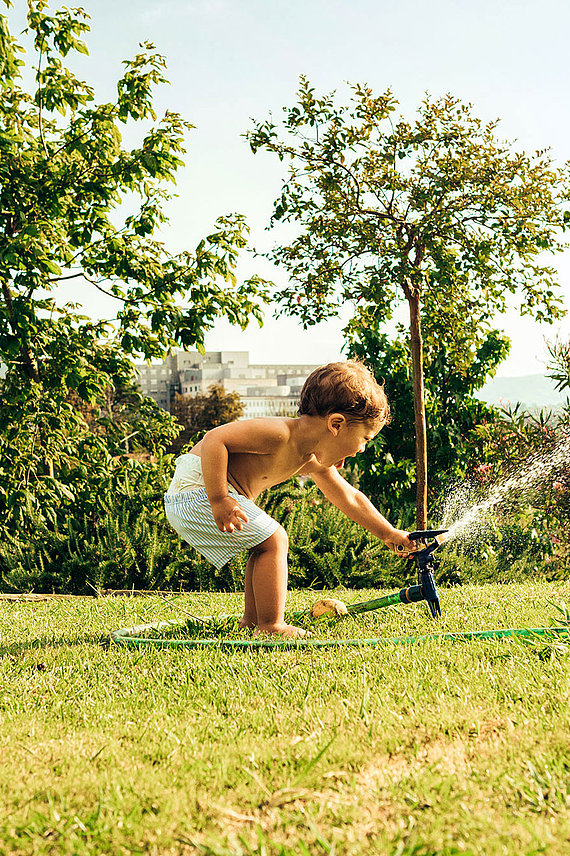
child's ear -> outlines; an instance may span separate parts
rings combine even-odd
[[[333,413],[328,415],[327,426],[333,435],[336,436],[341,428],[346,422],[346,419],[344,415],[339,413]]]

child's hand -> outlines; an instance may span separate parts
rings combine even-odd
[[[232,497],[228,496],[223,499],[212,503],[212,508],[214,519],[218,528],[221,532],[233,532],[235,528],[242,531],[243,523],[248,523],[248,517],[239,504]]]
[[[398,555],[405,558],[412,552],[417,551],[417,546],[415,542],[408,538],[408,534],[402,530],[394,529],[385,540],[385,543],[388,547],[390,549]]]

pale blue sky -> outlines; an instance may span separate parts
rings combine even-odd
[[[136,53],[139,41],[150,39],[167,58],[170,84],[159,93],[157,104],[180,112],[197,127],[188,138],[187,165],[178,180],[178,197],[169,208],[171,222],[163,237],[174,251],[193,244],[210,229],[217,216],[234,210],[245,214],[252,228],[252,244],[263,249],[273,240],[264,230],[285,168],[266,154],[252,156],[242,136],[252,118],[265,119],[271,109],[277,118],[283,105],[293,102],[300,73],[306,74],[318,90],[343,89],[345,81],[369,83],[378,93],[390,86],[410,117],[426,91],[435,97],[448,91],[473,105],[481,119],[501,118],[501,135],[527,150],[549,147],[559,163],[570,158],[568,34],[570,30],[570,3],[566,0],[409,0],[152,0],[82,0],[91,17],[90,56],[78,69],[96,88],[98,98],[110,97],[121,70],[121,60]],[[208,336],[206,347],[250,350],[252,362],[281,362],[289,359],[322,363],[341,354],[340,324],[334,322],[303,332],[291,321],[269,319],[262,330],[235,331],[222,324]],[[512,356],[501,366],[500,375],[516,375],[542,371],[545,362],[544,337],[553,338],[557,330],[511,314],[497,322],[513,339]],[[567,302],[570,307],[570,251],[557,261]],[[242,266],[244,273],[256,269],[282,283],[285,275],[249,259]],[[565,322],[560,332],[567,336],[570,322]],[[93,313],[97,305],[85,304]]]

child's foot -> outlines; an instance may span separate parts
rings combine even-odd
[[[255,628],[257,624],[257,620],[247,618],[244,614],[237,624],[240,629],[246,629],[244,628],[250,629]]]
[[[278,636],[288,639],[298,639],[312,636],[313,634],[299,627],[292,625],[288,625],[284,624],[259,625],[254,633],[254,637],[258,637],[267,635]]]

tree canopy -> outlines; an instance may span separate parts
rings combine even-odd
[[[71,509],[96,521],[98,503],[123,466],[115,459],[121,450],[163,452],[178,432],[177,422],[150,401],[143,402],[132,387],[135,376],[132,357],[161,358],[174,346],[203,346],[204,333],[220,315],[243,328],[253,319],[260,321],[268,284],[257,276],[238,283],[234,269],[249,234],[244,218],[238,213],[220,217],[212,231],[193,248],[172,254],[159,237],[178,170],[183,164],[186,132],[193,127],[177,113],[167,110],[158,118],[152,104],[156,88],[165,82],[165,60],[150,42],[124,64],[113,101],[98,103],[92,86],[73,73],[73,54],[87,54],[88,16],[83,9],[62,7],[51,14],[46,0],[28,0],[26,50],[10,32],[9,16],[0,14],[0,360],[5,373],[0,382],[0,508],[3,532],[11,527],[22,535],[28,527],[65,525]],[[81,304],[86,288],[109,295],[118,307],[112,318],[95,320],[82,314]],[[77,303],[63,303],[57,287],[65,280],[76,284]],[[125,134],[140,141],[129,148],[122,139]],[[93,413],[81,407],[81,401],[93,404]]]
[[[426,420],[429,427],[427,434],[427,456],[429,463],[428,503],[432,511],[432,520],[438,503],[449,486],[469,479],[481,452],[482,441],[477,431],[478,425],[494,423],[498,417],[496,410],[477,398],[477,393],[508,351],[508,339],[492,331],[479,347],[467,371],[452,360],[441,337],[434,337],[427,324],[424,333],[424,363]],[[373,366],[379,379],[385,379],[385,387],[392,412],[392,420],[350,464],[361,489],[392,518],[406,528],[413,527],[416,491],[413,388],[409,339],[403,335],[390,337],[377,328],[372,327],[361,331],[358,338],[349,342],[349,355],[366,360]]]
[[[423,376],[422,319],[429,315],[433,333],[441,336],[455,365],[466,371],[489,332],[491,319],[506,308],[509,294],[518,294],[521,312],[547,322],[563,314],[555,270],[543,254],[562,250],[563,202],[568,193],[568,167],[556,168],[547,150],[528,155],[497,138],[497,121],[485,123],[474,115],[472,107],[449,95],[422,101],[414,121],[395,114],[398,103],[391,90],[376,96],[367,85],[353,84],[349,104],[339,104],[335,92],[318,96],[306,78],[302,76],[296,104],[285,108],[283,122],[257,121],[247,135],[253,152],[266,149],[288,163],[288,173],[274,206],[271,226],[288,222],[292,227],[268,255],[287,270],[291,279],[277,295],[282,311],[297,316],[306,327],[335,314],[348,301],[355,307],[347,329],[351,339],[391,318],[396,304],[407,300],[410,316],[410,345],[413,373],[418,494],[417,523],[422,529],[426,519],[427,471]]]
[[[114,102],[96,103],[94,89],[63,64],[70,53],[88,53],[82,37],[90,27],[84,10],[63,8],[49,15],[46,0],[29,0],[28,36],[33,42],[33,57],[27,64],[22,58],[25,52],[10,32],[6,15],[0,16],[0,253],[0,358],[37,382],[47,374],[46,363],[57,360],[59,380],[87,396],[100,386],[96,367],[82,357],[85,341],[112,343],[123,353],[160,358],[171,346],[202,346],[205,332],[221,314],[244,328],[252,318],[260,319],[260,302],[265,296],[265,283],[256,276],[238,285],[234,272],[238,253],[246,244],[248,227],[241,215],[220,216],[214,231],[192,248],[173,255],[156,236],[166,217],[164,210],[185,150],[184,135],[192,126],[178,114],[168,110],[158,119],[152,103],[154,89],[165,82],[165,60],[148,41],[133,59],[125,61]],[[73,280],[83,288],[97,289],[117,300],[116,317],[95,323],[81,316],[76,307],[59,305],[54,288],[64,280]],[[142,128],[139,146],[124,148],[122,130],[138,122]],[[35,82],[30,92],[24,88],[22,73],[25,69]]]

